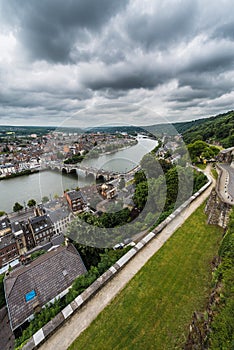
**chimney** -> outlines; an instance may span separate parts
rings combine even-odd
[[[65,245],[67,248],[69,244],[69,240],[66,236],[65,238]]]
[[[36,216],[40,216],[40,212],[38,207],[35,207],[34,210],[34,215]]]

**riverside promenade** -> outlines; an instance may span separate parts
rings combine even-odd
[[[40,347],[41,350],[66,350],[72,343],[91,323],[98,315],[114,298],[126,285],[133,277],[145,264],[163,245],[185,221],[208,197],[214,185],[211,185],[199,196],[191,202],[189,206],[187,207],[177,216],[153,239],[145,246],[141,250],[141,251],[132,258],[127,265],[115,275],[112,280],[107,283],[102,289],[69,319],[49,338]],[[209,169],[206,169],[206,173],[209,173]]]

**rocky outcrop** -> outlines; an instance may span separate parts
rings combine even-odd
[[[207,220],[208,224],[212,224],[217,225],[221,227],[226,228],[228,220],[230,209],[231,211],[231,205],[228,204],[222,201],[222,200],[218,195],[215,189],[213,189],[207,202],[207,204],[205,209],[205,213],[206,213],[208,218]]]

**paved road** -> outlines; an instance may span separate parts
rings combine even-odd
[[[127,265],[82,308],[77,312],[51,337],[40,347],[40,350],[66,350],[71,344],[90,324],[97,316],[125,286],[132,278],[144,265],[162,246],[167,240],[183,223],[204,201],[210,194],[212,186],[210,186],[202,195],[192,202],[188,208],[186,209],[177,217],[154,239],[137,254]]]
[[[222,174],[220,179],[219,192],[225,202],[230,204],[233,205],[234,205],[234,168],[227,164],[219,164],[219,165],[223,170]]]

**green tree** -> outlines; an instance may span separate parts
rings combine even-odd
[[[125,181],[124,177],[121,177],[119,183],[119,189],[123,189],[125,186]]]
[[[34,207],[36,205],[36,201],[34,199],[30,199],[27,204],[28,207]]]
[[[143,181],[145,182],[141,182],[137,185],[134,196],[133,195],[133,200],[138,209],[142,210],[144,207],[146,203],[148,195],[148,186],[147,181]]]
[[[23,209],[23,207],[20,203],[16,202],[13,207],[13,211],[16,212],[17,212]]]
[[[157,158],[155,158],[153,154],[149,153],[142,158],[141,162],[141,166],[147,175],[147,179],[149,177],[156,178],[160,175],[162,174],[161,166],[160,165]]]
[[[146,176],[143,170],[141,170],[137,172],[134,174],[134,181],[136,185],[139,184],[139,183],[147,180]]]
[[[103,253],[104,253],[104,249],[88,246],[77,243],[73,243],[75,247],[78,251],[80,254],[85,265],[88,271],[91,267],[92,266],[97,266],[100,261],[100,254]]]
[[[57,158],[61,160],[65,157],[64,156],[62,152],[58,151],[57,154]]]
[[[178,182],[179,182],[177,169],[178,168],[174,167],[167,172],[166,177],[167,192],[166,209],[167,210],[175,203],[177,198],[178,192]]]
[[[49,201],[49,200],[48,196],[43,196],[42,199],[42,203],[45,203]]]
[[[39,250],[31,254],[31,259],[34,260],[38,257],[46,253],[46,251],[42,249],[40,250]]]
[[[211,146],[205,142],[203,141],[196,141],[193,143],[188,145],[188,151],[189,151],[192,162],[196,163],[204,159],[206,159],[208,160],[213,158],[218,154],[220,150],[216,147],[215,146]]]
[[[5,211],[0,211],[0,217],[6,214]]]

